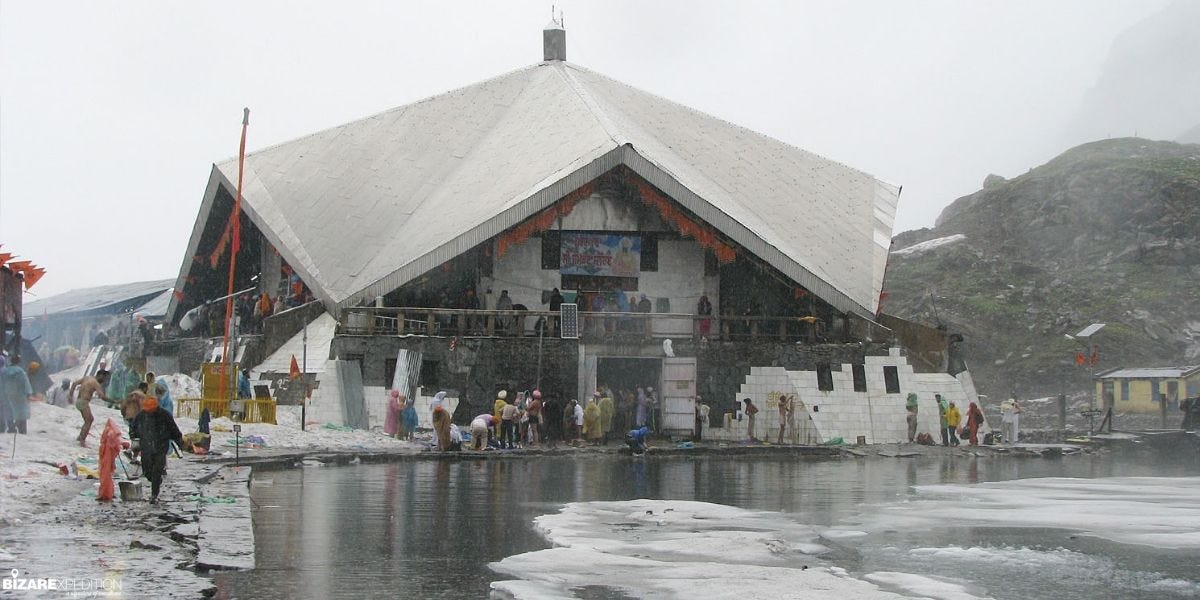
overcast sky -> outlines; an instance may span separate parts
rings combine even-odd
[[[0,244],[49,270],[34,292],[38,298],[78,287],[176,276],[212,164],[236,155],[243,105],[252,109],[248,149],[261,148],[532,64],[541,59],[541,29],[550,20],[550,1],[365,2],[64,2],[4,0],[0,5]],[[1016,176],[1078,142],[1063,135],[1119,33],[1166,6],[1170,0],[713,2],[558,1],[565,13],[569,61],[842,162],[904,187],[895,232],[931,225],[941,209],[955,198],[977,190],[987,173]]]

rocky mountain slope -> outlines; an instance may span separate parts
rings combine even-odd
[[[895,237],[885,285],[889,295],[884,311],[921,322],[944,325],[965,335],[964,351],[980,392],[996,399],[1014,393],[1025,398],[1090,391],[1090,372],[1114,367],[1200,364],[1200,145],[1123,138],[1083,144],[1013,180],[989,175],[981,191],[959,199],[943,211],[934,228],[905,232]],[[1094,339],[1099,354],[1096,366],[1076,366],[1076,353],[1087,346],[1069,337],[1093,322],[1108,324]]]

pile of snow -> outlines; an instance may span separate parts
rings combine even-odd
[[[27,435],[0,434],[0,523],[16,523],[38,512],[38,504],[55,502],[90,485],[61,474],[59,466],[75,463],[92,468],[97,467],[99,437],[107,420],[112,419],[128,439],[127,425],[117,409],[108,408],[101,402],[92,402],[94,421],[86,448],[80,448],[76,441],[83,419],[74,407],[57,407],[41,402],[31,402]],[[314,422],[305,431],[300,430],[299,407],[278,407],[277,424],[243,424],[240,437],[257,436],[266,442],[262,449],[243,444],[240,451],[243,458],[270,451],[415,451],[425,444],[418,442],[404,442],[371,431],[333,429]],[[211,421],[213,455],[230,455],[234,453],[232,423],[227,417]],[[199,430],[196,419],[177,417],[176,422],[184,434]],[[187,390],[189,377],[172,375],[172,385],[179,384],[181,390]],[[184,454],[190,460],[201,460],[197,456]]]
[[[0,434],[0,523],[16,523],[38,512],[37,502],[56,502],[82,485],[59,473],[58,465],[69,465],[81,459],[95,461],[98,457],[96,448],[105,423],[110,417],[124,430],[124,422],[117,410],[105,408],[100,404],[93,405],[94,422],[88,443],[92,448],[80,448],[76,440],[82,425],[82,417],[74,407],[57,407],[34,401],[30,407],[31,417],[28,422],[26,435]],[[86,466],[96,467],[94,462]]]
[[[919,243],[900,249],[891,251],[891,254],[897,256],[915,256],[936,248],[944,246],[965,240],[966,236],[962,234],[955,234],[950,236],[938,238]]]
[[[1200,481],[1200,477],[1114,477],[1090,479],[1043,478],[965,485],[940,485],[916,486],[917,499],[901,504],[875,507],[846,528],[879,532],[892,529],[930,529],[942,527],[1019,527],[1075,530],[1084,534],[1120,543],[1141,544],[1170,549],[1200,550]]]
[[[751,510],[700,502],[653,500],[637,500],[620,502],[584,502],[568,504],[558,513],[536,518],[535,528],[556,547],[509,557],[490,565],[494,571],[521,579],[493,582],[492,589],[498,594],[514,598],[575,598],[572,588],[600,585],[634,597],[675,598],[713,598],[784,597],[800,599],[896,599],[904,597],[881,589],[874,584],[851,577],[840,568],[830,566],[815,555],[826,551],[813,528],[793,521],[786,514]]]
[[[159,376],[159,378],[166,382],[171,395],[172,399],[177,400],[183,398],[200,398],[202,395],[202,387],[200,382],[185,374],[178,373]]]
[[[405,442],[386,436],[379,432],[360,430],[347,430],[341,427],[332,428],[310,420],[303,432],[300,427],[301,408],[297,406],[277,406],[276,411],[276,424],[256,423],[242,423],[240,433],[236,436],[242,438],[242,452],[245,457],[247,445],[244,438],[254,436],[265,441],[264,448],[280,450],[376,451],[416,449],[424,445],[417,442]],[[211,447],[213,452],[233,452],[235,435],[233,431],[234,422],[225,416],[210,421]],[[176,422],[184,433],[198,430],[198,419],[177,416]]]

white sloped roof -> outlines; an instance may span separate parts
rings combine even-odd
[[[1143,379],[1176,378],[1188,376],[1200,370],[1200,365],[1191,365],[1191,366],[1135,368],[1123,368],[1099,374],[1096,378],[1105,379]]]
[[[250,154],[246,158],[244,206],[250,217],[330,309],[353,305],[393,289],[516,224],[617,165],[624,164],[734,240],[840,309],[869,315],[876,309],[889,247],[898,189],[861,172],[568,63],[550,61]],[[192,244],[197,244],[216,183],[233,190],[238,167],[235,159],[216,165]]]
[[[172,280],[157,280],[75,289],[45,298],[25,303],[23,313],[26,318],[95,311],[101,312],[115,310],[120,305],[143,299],[148,302],[162,295],[168,295],[171,290]]]

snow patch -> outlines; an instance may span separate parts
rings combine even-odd
[[[637,500],[621,502],[584,502],[568,504],[558,513],[535,518],[535,528],[556,547],[509,557],[490,565],[494,571],[521,579],[492,583],[492,590],[503,597],[536,600],[577,597],[572,590],[587,587],[601,587],[633,597],[743,599],[749,597],[779,597],[828,600],[848,598],[898,599],[904,596],[881,590],[875,585],[849,576],[844,570],[830,566],[815,556],[826,551],[813,527],[794,522],[788,515],[692,501]]]
[[[1092,536],[1120,543],[1147,545],[1171,549],[1200,550],[1200,477],[1115,477],[1093,479],[1043,478],[965,485],[938,485],[916,486],[917,499],[903,504],[882,506],[863,514],[853,525],[873,532],[899,528],[978,527],[1023,527],[1074,530]]]
[[[874,572],[864,576],[865,579],[874,583],[924,598],[929,598],[935,600],[980,600],[987,597],[974,595],[968,591],[968,586],[962,583],[947,581],[926,576],[895,572]]]
[[[900,249],[891,251],[891,255],[903,256],[918,255],[933,249],[965,240],[966,236],[962,234],[955,234],[953,235],[929,240],[922,242]]]

